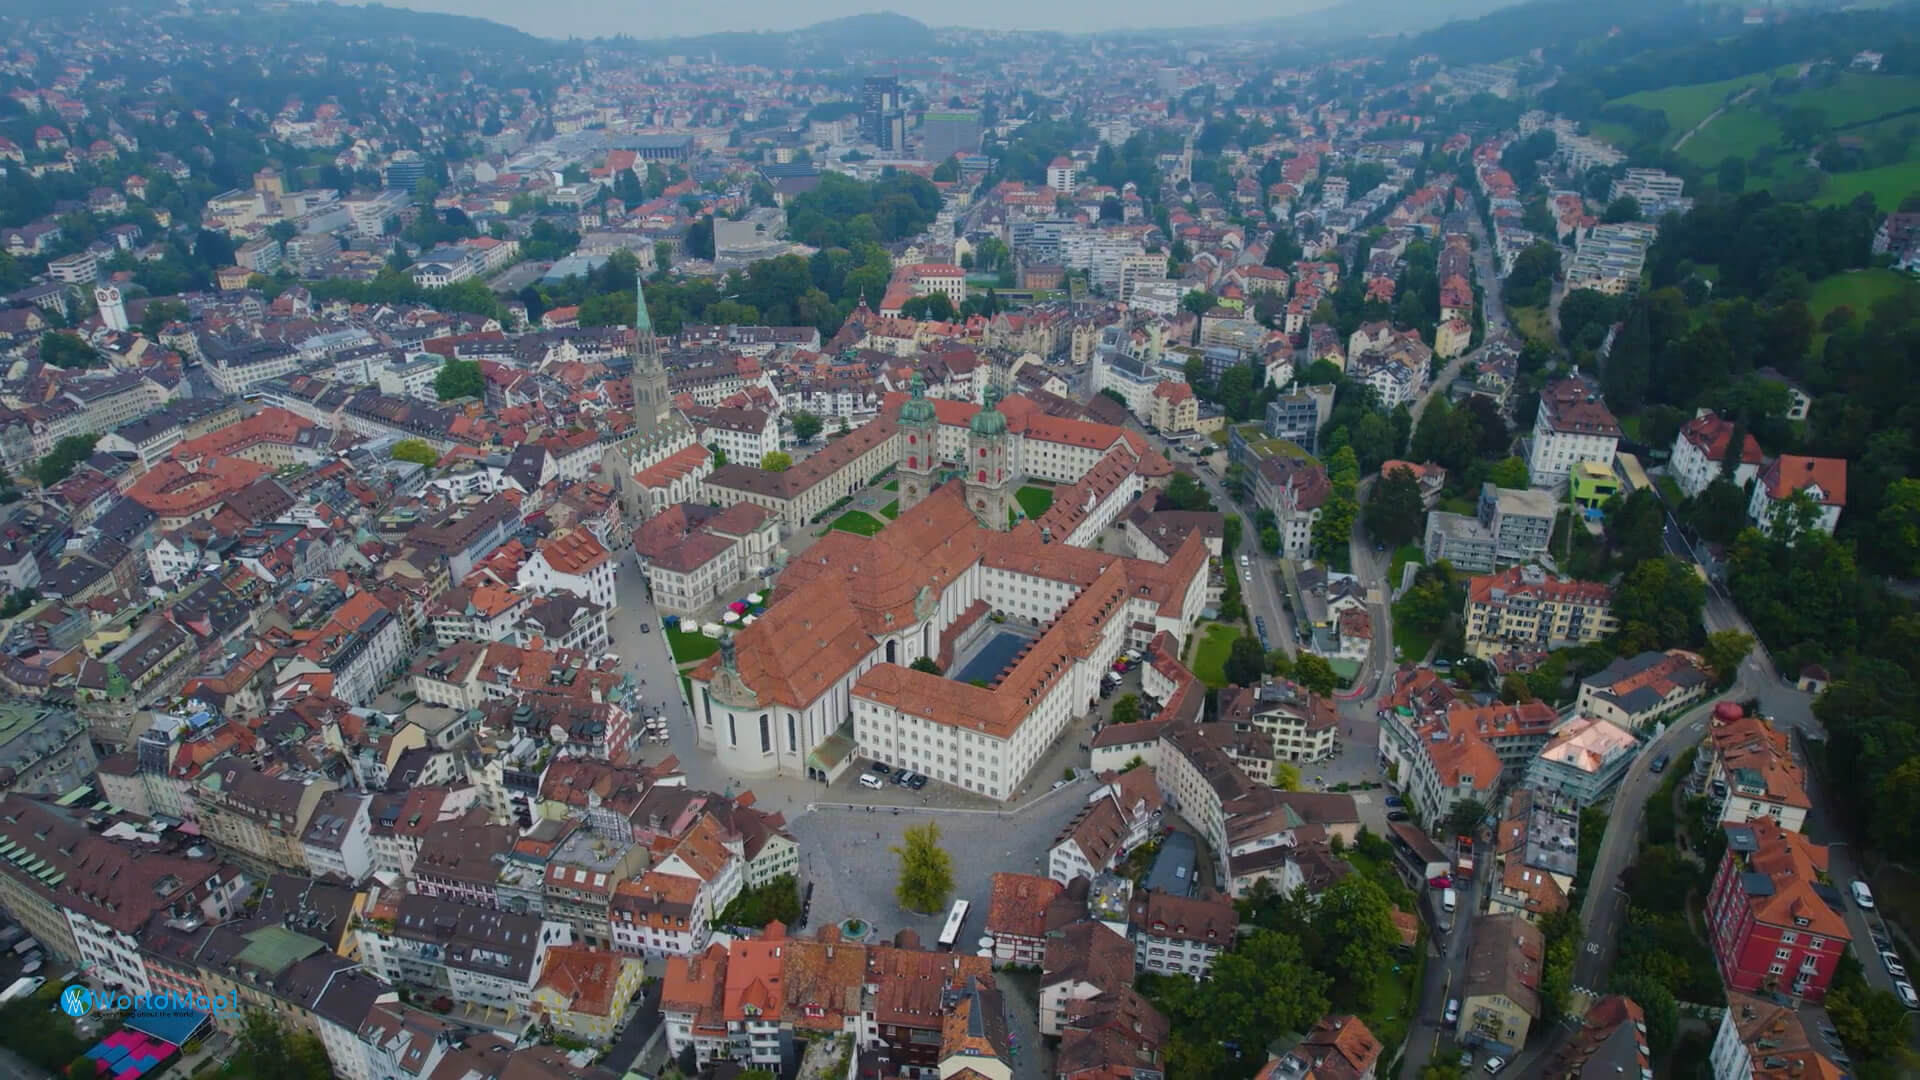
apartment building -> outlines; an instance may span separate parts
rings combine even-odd
[[[1708,1059],[1713,1080],[1785,1080],[1789,1078],[1837,1078],[1849,1075],[1832,1058],[1844,1048],[1811,1030],[1799,1010],[1771,995],[1756,995],[1734,991],[1727,993],[1728,1006],[1722,1013]]]
[[[1546,1016],[1546,1004],[1540,990],[1545,951],[1542,931],[1519,914],[1494,914],[1475,917],[1464,975],[1457,984],[1461,1007],[1454,1035],[1462,1045],[1510,1057],[1525,1046],[1532,1024]]]
[[[1086,910],[1084,895],[1078,901],[1071,897],[1067,886],[1052,878],[1026,874],[1000,872],[993,874],[989,905],[983,928],[986,936],[992,939],[993,959],[996,965],[1040,966],[1048,949],[1050,934],[1084,917]],[[1129,949],[1128,966],[1131,972],[1131,953]]]
[[[303,838],[323,797],[336,789],[333,782],[324,778],[268,775],[247,764],[236,762],[203,774],[194,795],[200,831],[237,862],[254,869],[262,876],[276,869],[305,872],[309,867]]]
[[[1254,688],[1229,687],[1220,691],[1219,714],[1223,722],[1265,733],[1273,739],[1274,760],[1299,763],[1319,761],[1333,757],[1337,751],[1340,723],[1335,703],[1286,680],[1267,679]]]
[[[1706,900],[1705,916],[1713,949],[1728,988],[1746,993],[1785,993],[1805,1000],[1822,1001],[1850,940],[1837,889],[1823,881],[1828,863],[1827,849],[1767,817],[1756,817],[1742,824],[1724,824],[1727,846]]]
[[[553,947],[572,945],[568,926],[539,916],[479,907],[418,894],[397,895],[376,888],[363,910],[363,917],[353,933],[364,965],[381,979],[431,997],[441,996],[482,1008],[501,1023],[530,1016],[533,993],[545,968],[546,953]]]
[[[644,980],[644,966],[637,958],[582,945],[557,945],[547,949],[542,970],[530,998],[533,1020],[569,1037],[596,1045],[606,1045],[618,1037],[630,1020]]]
[[[1527,769],[1525,782],[1538,790],[1562,794],[1583,807],[1601,803],[1624,777],[1642,744],[1627,729],[1593,716],[1581,715],[1567,720],[1558,727]]]
[[[1757,475],[1748,507],[1748,517],[1756,527],[1771,535],[1778,517],[1799,498],[1809,501],[1815,510],[1810,526],[1831,535],[1846,504],[1847,490],[1847,463],[1844,459],[1782,454]]]
[[[1530,565],[1470,579],[1464,613],[1467,649],[1483,660],[1510,650],[1544,651],[1599,641],[1618,628],[1612,610],[1612,589],[1608,585],[1551,577],[1538,566]]]
[[[1312,458],[1282,455],[1261,458],[1253,467],[1255,504],[1274,514],[1281,539],[1281,556],[1302,561],[1312,554],[1314,525],[1326,501],[1332,494],[1331,483],[1323,466]]]
[[[1493,851],[1496,875],[1489,909],[1495,912],[1516,914],[1531,923],[1567,909],[1578,860],[1579,804],[1558,793],[1530,786],[1514,790],[1508,797],[1506,809],[1494,831]]]
[[[1574,707],[1579,714],[1603,719],[1631,732],[1642,731],[1660,719],[1671,718],[1707,694],[1713,679],[1700,665],[1698,656],[1677,649],[1667,652],[1648,652],[1614,661],[1605,668],[1582,679]]]
[[[1611,468],[1621,434],[1619,425],[1604,402],[1597,381],[1576,371],[1573,375],[1546,385],[1542,392],[1532,434],[1528,464],[1532,485],[1556,491],[1566,483],[1575,466],[1583,462],[1596,462]]]
[[[1740,823],[1759,818],[1772,819],[1789,831],[1801,832],[1811,805],[1802,766],[1792,757],[1790,733],[1772,726],[1764,717],[1744,715],[1737,704],[1725,702],[1716,707],[1696,771],[1704,767],[1706,787],[1721,822]]]
[[[1490,573],[1502,566],[1534,562],[1548,552],[1559,505],[1553,494],[1538,489],[1502,489],[1489,482],[1482,486],[1476,514],[1471,516],[1438,511],[1429,512],[1423,546],[1429,565],[1446,559],[1455,569],[1469,573]]]
[[[1216,958],[1235,943],[1239,920],[1231,899],[1211,891],[1195,897],[1147,889],[1135,894],[1128,909],[1135,965],[1139,970],[1170,974],[1185,974],[1197,979],[1207,977]]]
[[[541,593],[565,592],[603,608],[612,608],[615,603],[615,564],[611,554],[587,528],[573,527],[559,530],[538,542],[533,553],[521,567],[518,574],[518,584],[523,589]]]
[[[1686,497],[1696,497],[1714,480],[1724,475],[1737,425],[1704,408],[1682,427],[1675,440],[1668,466],[1669,473]],[[1764,455],[1757,440],[1751,434],[1743,434],[1741,452],[1728,477],[1729,481],[1743,490],[1755,479],[1764,463]]]

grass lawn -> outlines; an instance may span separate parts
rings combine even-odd
[[[832,522],[831,528],[849,532],[864,536],[873,536],[885,527],[885,523],[862,511],[854,510],[843,514]]]
[[[1443,497],[1435,508],[1441,511],[1470,516],[1477,514],[1477,506],[1473,501],[1461,496]]]
[[[1898,164],[1848,173],[1828,174],[1822,191],[1812,202],[1819,206],[1843,205],[1863,192],[1871,193],[1878,208],[1883,211],[1893,211],[1907,195],[1920,190],[1920,161],[1907,161]]]
[[[889,519],[896,519],[900,509],[898,499],[890,502],[880,510],[881,515]]]
[[[1841,129],[1907,110],[1920,109],[1920,79],[1902,76],[1842,71],[1831,86],[1782,97],[1779,103],[1792,107],[1813,107],[1824,111],[1829,127]],[[1913,117],[1901,117],[1910,123]]]
[[[1197,677],[1211,687],[1221,687],[1227,684],[1224,668],[1234,640],[1241,636],[1241,632],[1236,626],[1215,623],[1207,626],[1197,645],[1191,668]]]
[[[1642,422],[1642,418],[1638,416],[1623,416],[1618,418],[1618,423],[1623,433],[1631,440],[1635,442],[1641,442],[1640,434]]]
[[[899,488],[899,480],[896,478],[889,480],[883,489],[890,492],[897,492]]]
[[[718,650],[720,641],[695,631],[682,630],[676,627],[663,626],[676,664],[683,665],[703,659]]]
[[[1679,156],[1708,169],[1716,168],[1723,159],[1730,155],[1748,159],[1762,147],[1778,145],[1782,137],[1780,125],[1774,117],[1747,104],[1725,111],[1678,149]]]
[[[1403,569],[1409,563],[1423,563],[1425,558],[1423,550],[1418,544],[1404,544],[1395,549],[1387,581],[1389,590],[1398,588],[1402,580]]]
[[[1542,342],[1550,345],[1554,342],[1550,322],[1546,308],[1522,307],[1508,307],[1507,314],[1510,322],[1525,338]]]
[[[1780,69],[1752,73],[1731,79],[1641,92],[1618,99],[1607,104],[1622,104],[1663,111],[1668,119],[1668,146],[1725,103],[1729,96],[1749,86],[1769,81],[1776,75],[1796,69],[1798,65],[1787,65]]]
[[[1663,474],[1656,478],[1655,485],[1666,500],[1669,508],[1676,508],[1685,500],[1685,495],[1678,486],[1676,481],[1671,475]]]
[[[1915,288],[1915,281],[1910,277],[1895,270],[1875,268],[1845,272],[1822,279],[1813,285],[1809,307],[1816,325],[1836,308],[1847,306],[1862,320],[1868,316],[1874,304],[1881,300]]]
[[[1384,1047],[1397,1048],[1405,1040],[1417,1010],[1416,989],[1425,964],[1425,951],[1421,950],[1408,959],[1396,959],[1391,965],[1372,974],[1372,993],[1369,1007],[1363,1011],[1361,1018]]]
[[[1053,496],[1051,489],[1033,486],[1023,486],[1016,491],[1015,497],[1022,510],[1029,519],[1036,519],[1045,514],[1052,504]]]
[[[1415,627],[1410,620],[1402,617],[1402,605],[1395,603],[1393,614],[1393,639],[1401,660],[1406,663],[1417,664],[1423,660],[1438,638],[1440,634]]]

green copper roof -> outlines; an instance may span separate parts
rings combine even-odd
[[[972,433],[982,435],[1004,435],[1007,430],[1007,419],[995,408],[1000,396],[998,389],[990,386],[985,392],[982,409],[971,418],[969,428]]]
[[[902,422],[927,424],[933,422],[935,415],[934,408],[925,396],[925,382],[917,371],[910,380],[910,399],[902,405],[900,416]]]
[[[646,304],[642,282],[642,275],[636,272],[636,329],[651,332],[653,328],[649,312]]]

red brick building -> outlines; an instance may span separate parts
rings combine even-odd
[[[1741,825],[1726,825],[1727,849],[1713,883],[1706,910],[1713,946],[1723,977],[1731,989],[1748,992],[1775,991],[1815,1001],[1822,1000],[1850,937],[1839,908],[1841,901],[1833,887],[1817,880],[1827,867],[1827,849],[1763,816]]]

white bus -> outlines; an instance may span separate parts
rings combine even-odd
[[[951,908],[944,927],[937,941],[942,949],[951,950],[955,947],[961,933],[962,927],[970,908],[969,902],[965,900],[956,900]]]
[[[43,977],[21,977],[9,986],[5,992],[0,994],[0,1003],[6,1003],[29,996],[37,991],[47,980]]]

